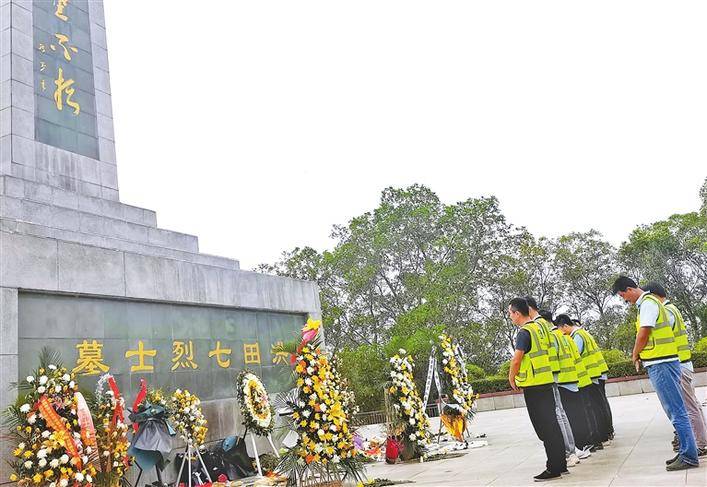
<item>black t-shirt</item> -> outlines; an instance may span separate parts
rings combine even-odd
[[[515,349],[522,351],[525,353],[529,352],[531,348],[531,336],[529,331],[524,329],[520,329],[517,335],[516,340]]]

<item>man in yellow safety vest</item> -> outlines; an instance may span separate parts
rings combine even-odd
[[[667,312],[675,336],[681,370],[680,386],[682,395],[695,437],[698,450],[698,457],[707,456],[707,429],[700,402],[697,398],[693,382],[693,372],[692,357],[685,324],[683,317],[676,305],[668,300],[666,290],[660,283],[653,281],[642,287],[644,290],[656,296],[663,304]],[[678,441],[675,449],[680,449]]]
[[[515,350],[510,367],[508,380],[513,390],[522,388],[529,417],[538,437],[543,443],[547,457],[546,470],[534,477],[534,481],[541,481],[557,479],[567,471],[567,466],[563,436],[557,421],[555,410],[555,402],[552,389],[554,381],[545,340],[541,339],[541,330],[538,324],[531,319],[528,304],[524,298],[515,298],[510,301],[508,311],[510,320],[519,328],[515,345]]]
[[[681,372],[677,345],[667,311],[658,298],[639,287],[634,280],[626,276],[619,276],[613,284],[612,291],[626,301],[638,307],[638,318],[636,322],[636,337],[631,359],[639,370],[641,363],[647,369],[649,377],[658,397],[678,436],[680,446],[677,458],[665,467],[669,471],[682,470],[699,467],[698,453],[695,438],[680,389]]]

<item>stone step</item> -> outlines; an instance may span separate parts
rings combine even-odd
[[[0,176],[0,193],[11,197],[44,203],[116,219],[157,228],[156,212],[141,208],[111,200],[87,196],[74,192],[65,190],[58,187],[39,183],[11,176]]]
[[[154,256],[232,270],[240,270],[239,260],[205,254],[189,252],[114,238],[89,234],[76,231],[55,228],[8,218],[0,218],[0,229],[6,232],[50,238],[114,250],[125,251],[143,255]]]
[[[116,219],[82,211],[8,196],[0,196],[0,217],[4,217],[57,229],[83,233],[100,237],[108,237],[127,241],[194,253],[198,253],[198,240],[195,236]]]

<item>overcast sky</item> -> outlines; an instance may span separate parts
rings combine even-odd
[[[156,210],[160,227],[199,235],[201,251],[240,259],[243,269],[275,260],[283,250],[307,244],[319,249],[330,247],[330,227],[376,207],[382,188],[420,183],[429,186],[447,203],[483,195],[497,195],[507,218],[539,235],[552,236],[595,228],[618,245],[636,225],[698,208],[698,190],[707,173],[707,28],[707,2],[637,1],[576,2],[438,1],[242,1],[105,0],[121,201]]]

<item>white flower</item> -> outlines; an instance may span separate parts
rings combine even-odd
[[[49,437],[51,434],[49,430],[46,430],[41,433],[42,438],[49,438]]]
[[[39,386],[37,389],[37,392],[41,394],[45,392],[46,390],[47,389],[43,386]]]
[[[415,423],[416,422],[414,418],[410,418],[409,421],[410,425],[414,425]]]
[[[85,455],[81,457],[84,464],[88,463],[88,457],[89,456]]]
[[[340,458],[338,454],[336,455],[334,455],[333,459],[332,457],[332,462],[334,463],[338,463],[340,462]]]
[[[406,355],[407,353],[405,349],[401,348],[400,348],[398,352],[401,355]]]
[[[60,459],[61,464],[65,464],[69,462],[69,458],[67,454],[65,454],[61,456]]]
[[[24,467],[28,469],[30,469],[32,467],[33,463],[32,461],[28,460],[24,462]]]
[[[91,476],[87,474],[85,478],[88,483],[92,483],[92,479],[93,480]]]
[[[56,393],[60,393],[62,391],[62,387],[58,385],[56,386],[55,387],[55,391]]]
[[[56,370],[57,368],[57,366],[53,364],[49,364],[48,367],[51,370]]]
[[[25,444],[26,443],[22,442],[18,444],[18,448],[22,450],[25,448]]]
[[[86,453],[90,455],[92,453],[92,449],[89,445],[86,449]]]
[[[29,383],[33,383],[35,379],[32,375],[26,377],[26,381]]]
[[[39,384],[42,385],[46,384],[48,379],[48,377],[44,375],[42,375],[39,379]]]
[[[50,467],[55,468],[57,468],[59,465],[59,460],[55,458],[56,459],[52,459],[49,464],[50,464]]]
[[[106,450],[103,452],[103,456],[105,457],[109,457],[110,455],[110,451]]]
[[[326,404],[323,404],[323,402],[320,406],[321,411],[326,411],[327,409],[327,408]]]
[[[20,412],[25,413],[29,412],[31,408],[31,407],[29,404],[25,403],[20,408]]]
[[[114,467],[118,467],[119,465],[120,464],[116,461],[114,461],[113,464]]]
[[[311,415],[311,411],[310,410],[306,410],[302,412],[302,415],[306,418],[307,418]]]
[[[40,449],[37,453],[36,455],[38,459],[46,458],[47,454],[47,453],[46,449]]]
[[[59,483],[59,487],[67,487],[68,485],[68,479],[64,478],[62,478]]]
[[[74,387],[75,389],[75,383],[74,381],[70,381],[69,383],[69,387],[73,389]],[[111,393],[112,395],[112,391],[108,391]]]
[[[409,436],[409,439],[413,441],[416,439],[416,435],[415,433],[411,433]]]
[[[29,424],[35,424],[36,422],[36,414],[30,414],[32,415],[28,416],[27,420]]]
[[[46,458],[41,458],[38,463],[39,467],[45,467],[47,465],[47,461]]]
[[[84,479],[84,475],[80,472],[76,472],[75,476],[74,477],[78,482],[82,482]]]
[[[49,485],[49,487],[56,487],[56,483],[55,482],[51,482]]]
[[[71,376],[67,373],[62,376],[62,378],[65,382],[69,382],[71,380]]]

